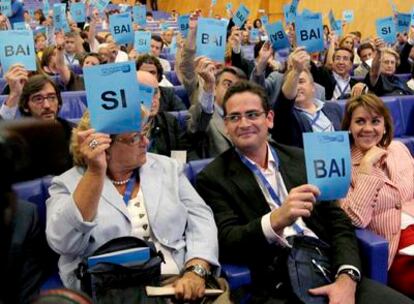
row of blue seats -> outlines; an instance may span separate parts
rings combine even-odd
[[[406,95],[404,96],[393,96],[381,97],[388,109],[389,109],[392,116],[394,127],[394,139],[401,141],[408,147],[414,157],[414,95]],[[344,111],[346,100],[338,101],[341,108]]]
[[[385,284],[387,283],[387,271],[388,249],[388,244],[386,240],[367,230],[362,230],[358,229],[356,232],[363,260],[364,274],[369,277]],[[52,179],[51,175],[41,178],[16,184],[13,187],[19,198],[27,200],[37,205],[39,214],[39,218],[44,228],[46,221],[46,209],[45,202],[49,196],[48,189]],[[230,286],[233,290],[239,287],[250,284],[251,280],[250,272],[248,268],[242,265],[236,265],[224,264],[222,268],[222,274],[228,281]],[[213,159],[203,159],[205,160],[191,161],[185,165],[184,172],[193,185],[196,180],[196,175]],[[61,287],[62,284],[57,272],[43,284],[42,290]]]

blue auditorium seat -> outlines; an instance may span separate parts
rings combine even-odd
[[[181,84],[180,80],[179,80],[175,71],[169,71],[164,73],[166,77],[173,85],[174,86],[180,86]]]
[[[188,108],[191,106],[188,94],[184,86],[182,85],[178,86],[174,86],[174,93],[179,97],[180,97],[183,102],[186,106]]]
[[[188,120],[190,115],[188,111],[189,110],[184,110],[180,111],[173,111],[167,112],[173,115],[178,121],[180,128],[185,131],[186,129],[187,131],[187,120]]]
[[[85,91],[73,91],[69,92],[61,92],[62,98],[62,106],[59,112],[59,117],[70,120],[73,119],[77,119],[81,118],[86,109],[86,95]]]

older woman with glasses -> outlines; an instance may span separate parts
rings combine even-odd
[[[414,296],[414,159],[403,143],[392,140],[393,134],[393,125],[389,111],[380,98],[371,94],[366,94],[349,100],[345,108],[345,114],[342,125],[343,129],[349,131],[350,135],[352,162],[352,183],[346,198],[341,201],[341,206],[348,215],[355,226],[369,229],[387,239],[389,243],[389,255],[388,259],[389,275],[389,285],[413,298]]]
[[[192,187],[177,162],[164,156],[147,153],[148,139],[140,133],[135,132],[116,135],[110,135],[97,132],[90,128],[89,116],[87,111],[73,133],[71,147],[73,154],[75,167],[54,179],[50,188],[50,197],[47,202],[47,237],[49,244],[60,256],[59,267],[62,280],[66,287],[80,288],[74,272],[82,258],[89,256],[100,246],[110,240],[124,236],[132,236],[152,241],[164,255],[166,263],[161,265],[161,274],[181,275],[174,284],[176,297],[187,300],[199,298],[204,295],[205,281],[203,275],[218,268],[218,252],[217,231],[211,210]]]

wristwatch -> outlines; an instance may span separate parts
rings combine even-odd
[[[359,281],[360,283],[361,278],[360,274],[355,270],[353,269],[347,268],[349,269],[344,269],[339,272],[336,277],[337,277],[341,274],[345,274],[349,276],[352,280],[358,283]]]
[[[207,276],[211,275],[211,272],[209,271],[204,267],[198,264],[194,264],[186,268],[183,272],[183,274],[187,272],[192,272],[204,279],[206,279]]]

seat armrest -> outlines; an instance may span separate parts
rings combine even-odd
[[[246,266],[231,264],[222,264],[222,272],[221,274],[228,282],[231,290],[234,290],[245,285],[249,285],[251,283],[251,279],[250,272],[249,268]]]
[[[374,280],[387,285],[388,257],[388,241],[382,237],[366,229],[356,229],[356,234],[358,241],[363,268],[363,274],[367,277]]]

